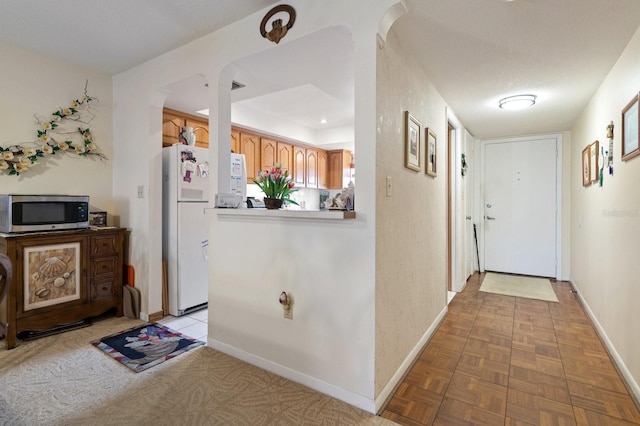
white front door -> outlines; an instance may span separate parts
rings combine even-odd
[[[484,270],[492,271],[550,277],[556,277],[556,172],[557,142],[556,138],[538,139],[533,138],[492,142],[484,142],[484,195],[483,199],[484,225]]]

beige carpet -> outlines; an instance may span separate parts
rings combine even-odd
[[[512,296],[555,302],[559,302],[549,280],[545,278],[495,273],[487,272],[483,280],[479,291]]]
[[[16,349],[6,350],[6,341],[0,341],[0,425],[119,425],[388,425],[395,423],[364,411],[206,347],[200,347],[140,373],[134,373],[88,343],[92,340],[142,323],[122,317],[100,321],[89,327],[22,343]]]

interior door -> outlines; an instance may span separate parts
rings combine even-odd
[[[556,264],[556,138],[506,141],[485,144],[484,157],[484,261],[485,270],[492,271],[550,277],[555,276]]]
[[[465,279],[468,279],[478,267],[476,246],[475,243],[473,226],[475,222],[474,212],[473,208],[474,202],[474,176],[473,169],[469,166],[472,161],[474,147],[473,146],[474,139],[465,131],[464,146],[463,154],[465,159],[465,164],[462,168],[462,173],[464,177],[462,189],[462,197],[465,207]]]

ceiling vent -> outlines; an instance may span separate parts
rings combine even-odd
[[[245,87],[245,85],[236,81],[232,81],[232,85],[231,90],[234,90],[239,89]]]

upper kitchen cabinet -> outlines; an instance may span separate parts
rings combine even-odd
[[[277,161],[277,141],[263,137],[261,140],[261,165],[260,169],[264,170],[272,167],[276,165]]]
[[[185,126],[192,128],[196,138],[196,146],[208,148],[209,142],[209,138],[208,119],[168,108],[163,108],[163,129],[162,142],[163,146],[168,146],[174,144],[179,143],[179,136],[181,128]]]
[[[341,189],[343,182],[342,175],[344,171],[346,177],[345,186],[348,181],[350,169],[351,153],[345,150],[329,151],[279,140],[256,131],[248,130],[233,126],[231,136],[231,148],[233,152],[245,155],[247,174],[247,182],[252,183],[258,170],[266,170],[279,163],[284,170],[288,170],[295,185],[300,188]],[[337,166],[337,170],[330,169]],[[332,161],[331,153],[334,157]]]
[[[293,149],[293,168],[292,179],[295,185],[299,187],[303,187],[306,186],[306,151],[304,147],[294,146]]]
[[[327,189],[328,173],[328,156],[327,151],[319,149],[293,145],[293,155],[294,157],[292,178],[296,186],[301,187]]]
[[[305,150],[306,152],[306,187],[313,188],[318,188],[318,150],[309,148]]]
[[[209,138],[208,119],[196,117],[186,117],[186,126],[192,127],[196,140],[196,146],[201,147],[208,148],[209,142]]]
[[[163,120],[162,143],[163,146],[168,146],[179,142],[179,138],[180,128],[186,124],[183,114],[176,111],[165,108],[163,111]]]
[[[261,169],[268,169],[275,166],[276,164],[280,164],[283,170],[287,170],[291,173],[292,172],[293,158],[293,147],[291,144],[274,140],[274,139],[263,137],[261,139]]]
[[[240,152],[240,131],[236,129],[232,129],[231,136],[231,152],[234,153],[239,154]]]
[[[327,152],[328,156],[328,183],[327,187],[330,189],[341,189],[347,186],[350,179],[352,157],[352,153],[347,150],[333,150]]]
[[[240,146],[239,153],[244,154],[247,174],[247,182],[251,184],[256,177],[257,171],[261,169],[261,137],[257,134],[240,131]]]
[[[317,152],[317,181],[319,189],[328,189],[328,152],[324,150],[319,149]]]
[[[277,141],[277,160],[281,165],[284,170],[288,170],[291,173],[293,169],[293,145],[288,143]]]

